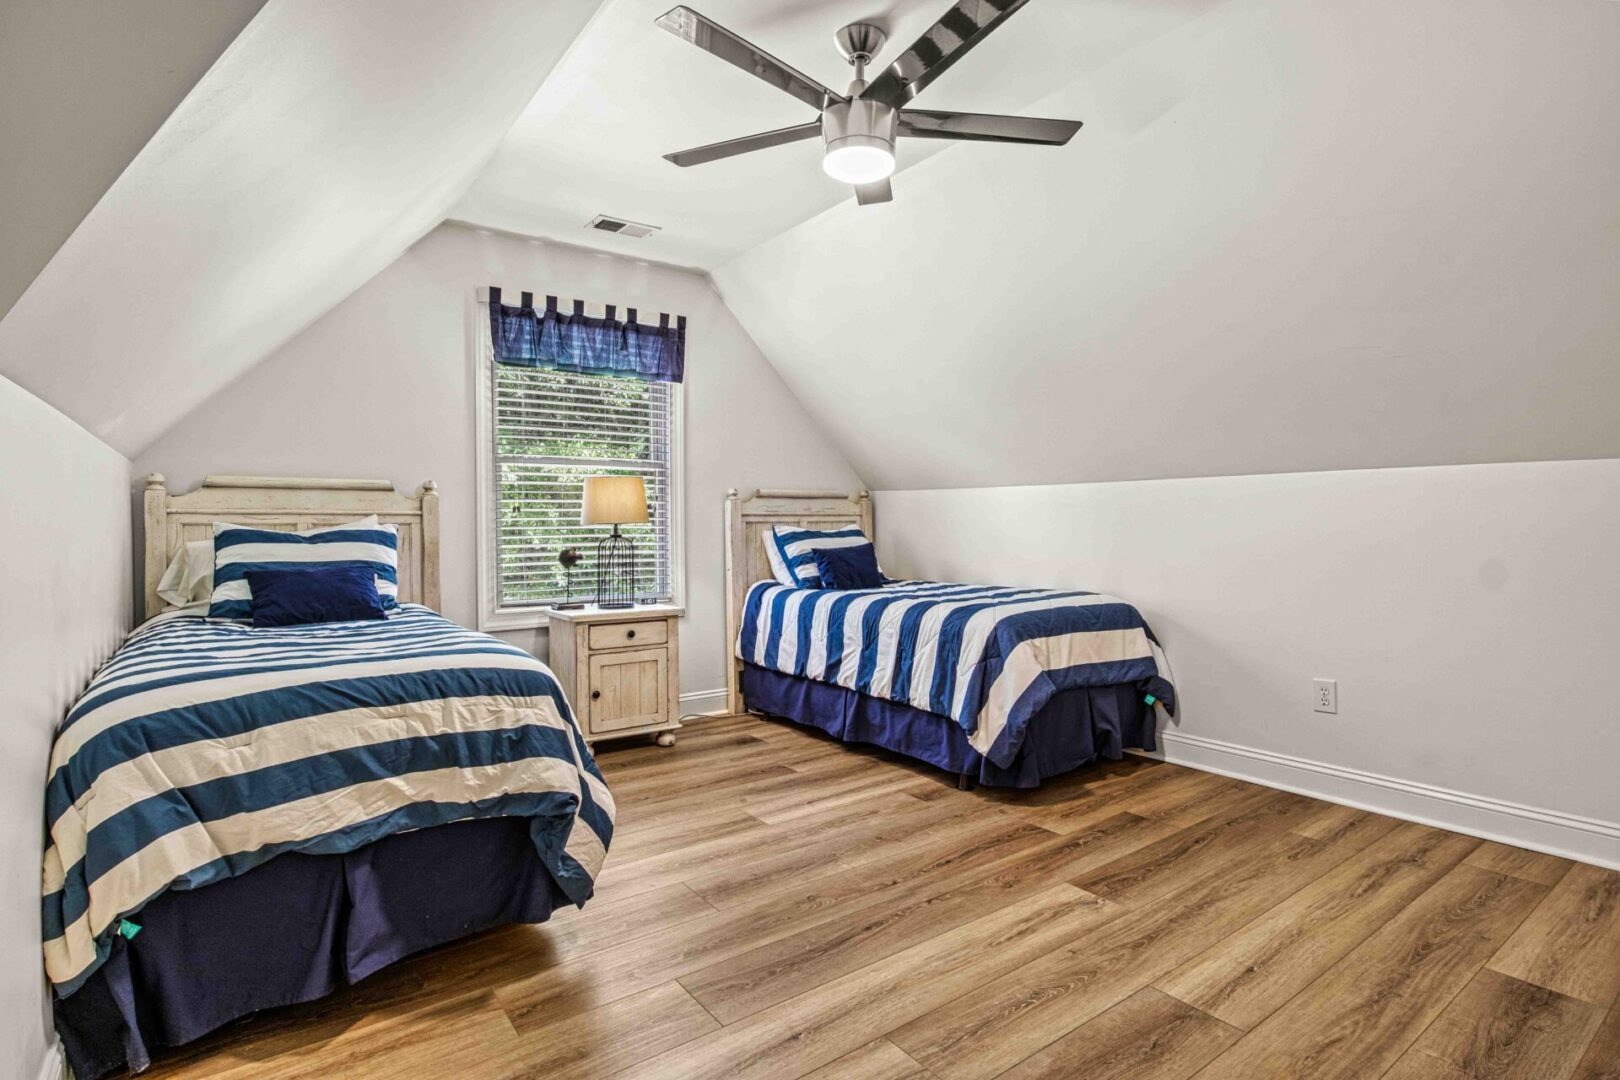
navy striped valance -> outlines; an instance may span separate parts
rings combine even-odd
[[[607,305],[605,318],[585,316],[583,301],[574,300],[571,311],[561,311],[556,296],[547,296],[544,310],[535,309],[532,293],[522,292],[520,306],[504,305],[499,287],[489,288],[489,312],[494,361],[502,364],[677,383],[683,381],[686,317],[661,314],[657,325],[638,322],[636,308],[628,308],[623,322],[616,318],[616,306]]]

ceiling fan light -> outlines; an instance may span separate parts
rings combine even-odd
[[[895,160],[892,143],[874,136],[853,135],[828,143],[823,161],[824,171],[835,180],[854,185],[874,183],[889,178],[895,170]]]

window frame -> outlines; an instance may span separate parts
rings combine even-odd
[[[549,628],[550,621],[543,607],[524,609],[501,609],[496,590],[496,549],[498,500],[495,489],[494,392],[492,347],[489,328],[488,288],[478,287],[472,306],[470,346],[475,401],[475,479],[477,514],[477,548],[478,630],[489,631]],[[683,384],[671,384],[669,532],[671,597],[659,610],[674,609],[675,614],[683,614],[686,580],[684,521],[685,467],[684,432],[685,398]],[[590,583],[581,581],[584,593],[590,593]],[[650,310],[655,304],[637,305]],[[600,309],[590,313],[600,318]]]

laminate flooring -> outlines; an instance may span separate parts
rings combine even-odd
[[[729,716],[690,723],[672,749],[637,743],[600,747],[598,758],[619,806],[619,827],[594,900],[543,925],[502,928],[406,961],[323,1001],[260,1014],[160,1059],[150,1077],[243,1078],[726,1078],[857,1080],[1384,1078],[1392,1080],[1617,1080],[1620,1071],[1620,874],[1144,758],[1097,765],[1030,792],[956,790],[952,778],[878,750],[853,749],[784,723]]]

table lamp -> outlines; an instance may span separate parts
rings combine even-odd
[[[634,606],[636,565],[633,541],[620,533],[620,525],[648,523],[649,519],[644,483],[640,476],[596,476],[585,480],[581,523],[588,525],[612,525],[612,533],[597,544],[597,606],[605,608],[628,608]]]

